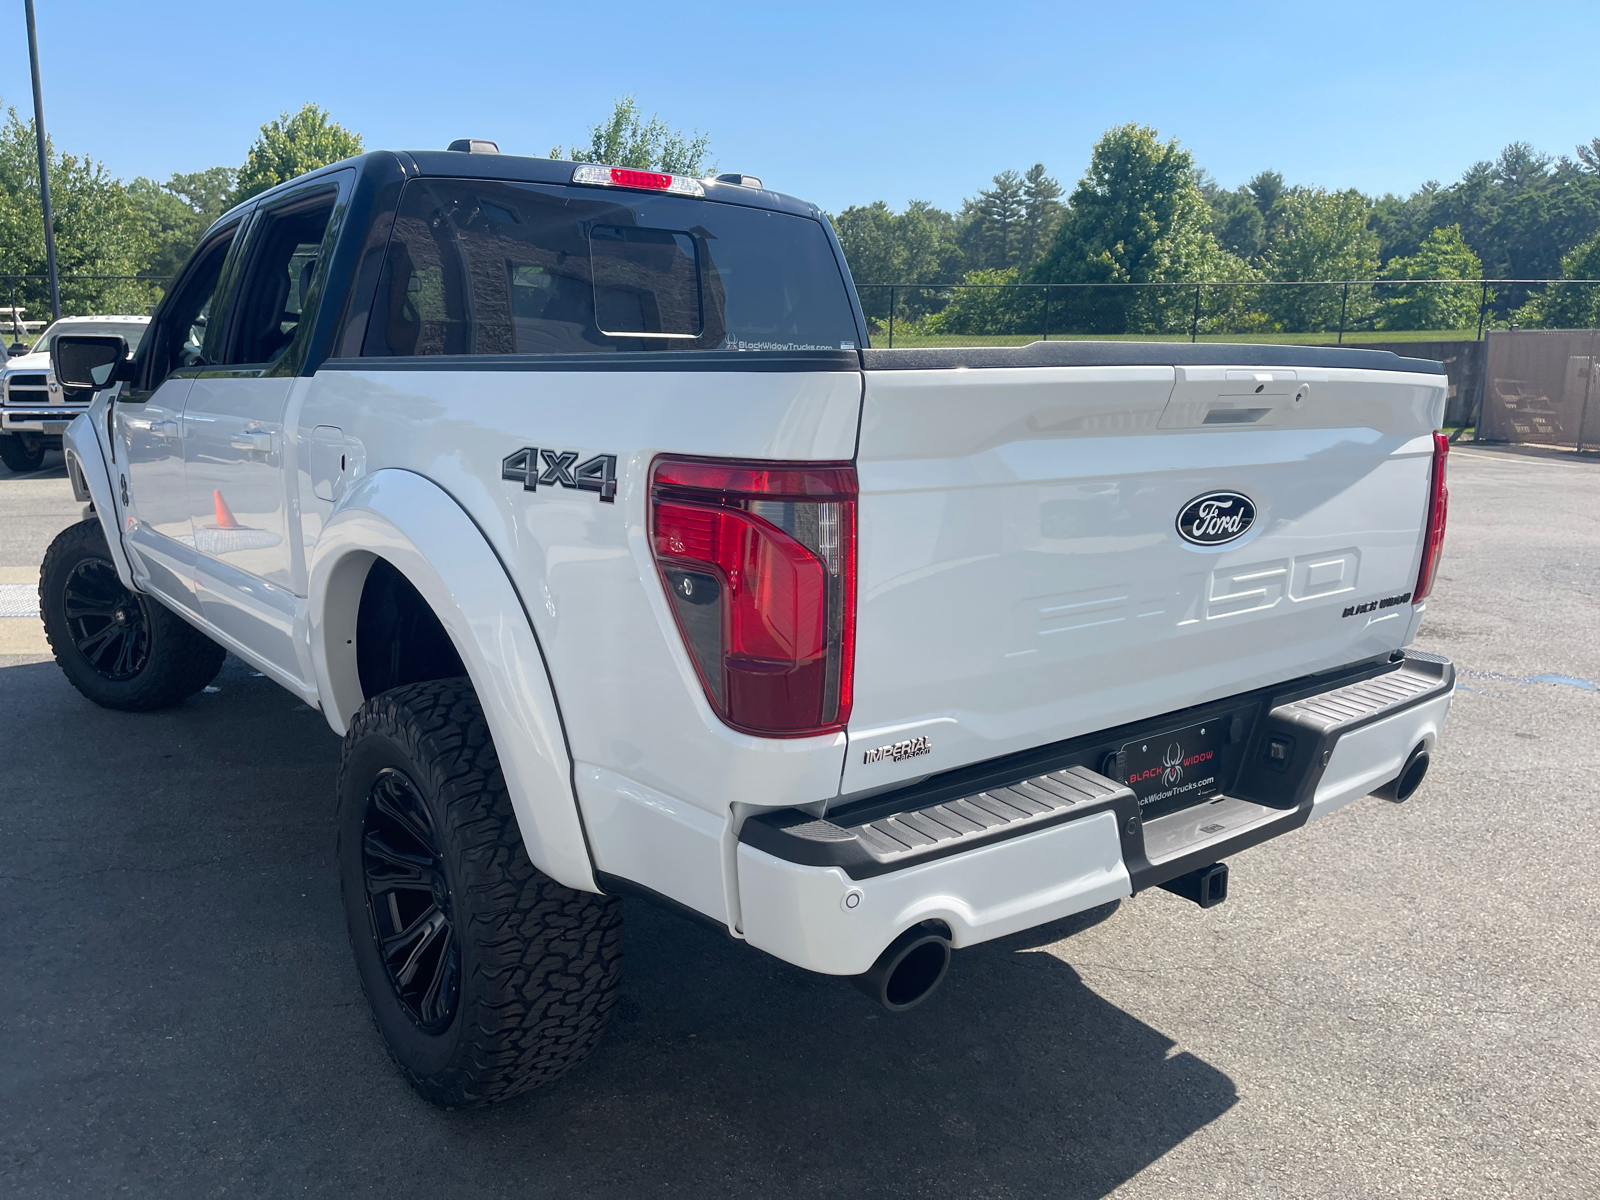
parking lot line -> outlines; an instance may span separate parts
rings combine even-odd
[[[1505,465],[1539,465],[1572,470],[1585,470],[1587,464],[1558,462],[1537,456],[1508,453],[1502,454],[1476,453],[1452,448],[1450,455],[1451,459],[1467,459],[1477,461],[1492,462]]]
[[[36,617],[0,618],[0,656],[37,656],[50,657],[51,652],[46,638],[42,622]]]

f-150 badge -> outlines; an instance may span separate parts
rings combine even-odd
[[[617,489],[616,472],[617,455],[596,455],[578,464],[578,452],[561,450],[524,447],[507,456],[502,462],[502,479],[521,483],[525,491],[535,491],[541,485],[598,492],[601,502],[614,502]]]

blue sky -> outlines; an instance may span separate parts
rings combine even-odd
[[[1600,4],[1215,3],[893,4],[597,4],[302,3],[37,3],[47,126],[59,148],[96,157],[124,179],[240,163],[261,122],[313,99],[376,148],[441,147],[458,136],[494,137],[505,152],[537,154],[578,139],[627,91],[675,125],[709,131],[720,168],[760,174],[769,185],[837,210],[853,203],[921,198],[952,208],[1002,170],[1042,161],[1069,189],[1083,171],[1092,142],[1108,125],[1137,120],[1178,138],[1226,186],[1273,166],[1294,183],[1408,192],[1429,177],[1447,181],[1515,139],[1558,154],[1600,134],[1600,95],[1593,68]],[[6,7],[0,47],[0,99],[32,114],[21,4]]]

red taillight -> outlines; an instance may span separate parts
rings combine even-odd
[[[571,182],[578,184],[662,191],[685,196],[704,197],[704,186],[697,180],[683,176],[633,169],[590,164],[575,167]]]
[[[621,168],[612,168],[610,172],[611,182],[616,185],[625,187],[656,190],[667,190],[672,184],[672,175]]]
[[[652,549],[682,636],[711,705],[728,725],[763,736],[807,736],[843,729],[850,713],[853,671],[856,477],[853,467],[659,458],[652,467]]]
[[[1428,596],[1435,581],[1441,554],[1447,519],[1448,497],[1446,482],[1446,468],[1449,445],[1447,434],[1435,433],[1430,495],[1419,576],[1412,594],[1412,603],[1420,602]]]

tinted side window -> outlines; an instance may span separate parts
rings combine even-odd
[[[227,254],[238,227],[237,222],[212,237],[196,254],[191,269],[180,282],[170,304],[165,307],[150,343],[150,362],[146,379],[153,388],[174,371],[184,367],[204,364],[207,360],[204,353],[218,283]],[[212,343],[216,341],[215,331],[210,331]]]
[[[410,181],[403,194],[363,349],[365,355],[547,354],[710,349],[834,349],[854,346],[855,324],[844,282],[822,226],[806,218],[690,199],[543,185],[430,179]]]
[[[272,364],[286,352],[298,333],[304,306],[318,268],[321,247],[335,203],[336,193],[330,192],[309,202],[262,214],[252,238],[251,262],[236,306],[238,310],[230,351],[224,360],[231,364]]]

